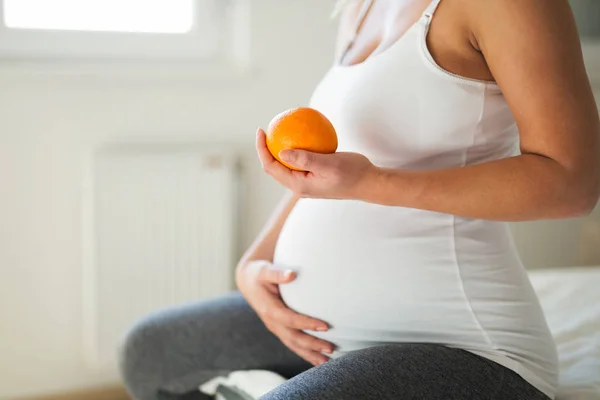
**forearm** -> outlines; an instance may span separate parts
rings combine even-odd
[[[525,154],[519,156],[467,167],[431,171],[379,170],[376,178],[372,180],[362,192],[362,200],[383,205],[407,207],[432,211],[472,218],[507,221],[518,221],[575,217],[588,213],[592,210],[598,198],[598,171],[572,172],[552,159],[532,154]],[[591,168],[598,168],[596,164]]]

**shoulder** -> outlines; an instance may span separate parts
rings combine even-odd
[[[476,0],[441,0],[441,3],[450,3],[462,8],[465,13],[472,14],[477,14],[483,17],[495,16],[504,17],[510,16],[515,17],[519,17],[519,15],[528,14],[534,12],[543,15],[547,12],[570,11],[569,0],[488,0],[484,1]]]
[[[573,27],[574,21],[573,15],[568,0],[441,0],[454,3],[456,7],[460,7],[464,12],[474,33],[492,32],[498,35],[506,35],[513,37],[519,34],[546,34],[553,31],[567,30]]]
[[[565,32],[572,37],[573,29],[575,25],[572,11],[568,0],[441,0],[438,11],[442,14],[451,15],[450,22],[467,34],[474,47],[479,50],[484,50],[487,42],[492,42],[503,38],[505,43],[527,37],[533,40],[547,40],[551,37],[555,40],[560,34]]]

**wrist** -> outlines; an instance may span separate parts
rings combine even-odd
[[[246,267],[247,262],[240,262],[236,267],[235,269],[234,276],[235,283],[238,290],[242,289],[241,285],[242,281],[242,276]]]
[[[372,203],[389,206],[407,206],[410,188],[410,177],[408,171],[377,167],[376,166],[365,183],[364,188],[360,191],[361,195],[359,200]],[[396,189],[401,187],[401,190]]]
[[[383,183],[386,179],[385,176],[387,173],[384,168],[381,168],[376,166],[372,166],[359,183],[356,188],[353,198],[355,200],[372,203],[376,203],[381,194],[381,190]]]
[[[238,289],[242,290],[242,288],[246,285],[244,285],[247,280],[247,278],[249,266],[253,262],[250,260],[242,260],[237,266],[235,270],[235,282]]]

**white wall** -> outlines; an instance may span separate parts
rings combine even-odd
[[[600,207],[599,205],[589,218],[572,219],[560,221],[543,221],[519,223],[512,225],[515,240],[524,264],[529,269],[534,269],[554,267],[600,265]]]
[[[115,372],[90,369],[82,358],[81,234],[81,193],[83,156],[93,147],[110,141],[137,140],[208,141],[236,145],[245,153],[246,175],[251,180],[245,200],[242,240],[246,244],[260,227],[281,189],[261,174],[253,152],[254,133],[258,125],[266,126],[272,116],[286,108],[307,103],[313,87],[331,62],[335,25],[329,18],[334,1],[314,0],[291,1],[273,0],[253,0],[252,13],[252,56],[254,60],[251,76],[213,82],[209,79],[152,79],[151,75],[136,78],[96,76],[73,76],[39,72],[38,67],[0,65],[0,399],[101,384],[115,378]]]
[[[242,245],[246,245],[259,228],[277,199],[281,189],[261,174],[253,153],[254,133],[257,125],[265,125],[273,114],[289,107],[306,103],[315,84],[330,63],[335,26],[328,18],[334,0],[254,0],[252,12],[252,42],[253,71],[250,76],[215,82],[204,79],[152,79],[149,75],[133,78],[100,75],[78,76],[39,72],[37,67],[0,65],[0,383],[0,399],[89,386],[113,381],[116,377],[115,370],[95,370],[83,362],[81,294],[81,194],[83,157],[91,148],[106,142],[128,140],[161,140],[229,143],[245,153],[246,177],[249,181],[240,233]],[[564,265],[591,261],[579,252],[580,220],[561,223],[518,225],[515,230],[527,265]],[[564,226],[574,230],[575,235],[564,232]],[[594,233],[595,227],[588,223],[587,230]]]

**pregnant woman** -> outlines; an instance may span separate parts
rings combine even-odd
[[[540,307],[516,251],[506,222],[583,216],[594,208],[600,192],[600,136],[597,109],[584,67],[575,23],[566,0],[370,0],[344,2],[336,61],[317,88],[310,105],[330,118],[339,133],[339,153],[324,155],[295,150],[282,152],[283,161],[309,172],[291,171],[275,160],[265,146],[264,131],[257,131],[257,150],[265,171],[291,190],[237,267],[237,282],[241,293],[158,313],[135,325],[124,344],[122,372],[131,394],[138,400],[170,399],[215,376],[236,370],[265,369],[292,378],[262,399],[350,400],[451,399],[547,400],[555,397],[558,378],[557,352]]]

